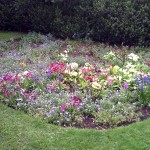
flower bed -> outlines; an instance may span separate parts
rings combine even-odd
[[[33,115],[39,116],[47,119],[49,123],[51,123],[63,126],[77,126],[84,127],[84,121],[86,117],[92,118],[95,125],[104,125],[112,127],[128,122],[135,122],[141,120],[142,114],[137,110],[144,106],[149,107],[150,105],[150,71],[149,62],[145,63],[140,61],[140,57],[132,53],[128,55],[121,55],[124,57],[120,57],[117,53],[111,51],[102,57],[104,63],[89,63],[87,62],[83,64],[68,61],[69,57],[65,50],[65,54],[61,54],[58,60],[50,63],[46,68],[42,68],[42,73],[33,70],[16,73],[9,72],[1,75],[0,80],[0,100],[14,108],[23,110]],[[21,66],[26,66],[22,62]]]

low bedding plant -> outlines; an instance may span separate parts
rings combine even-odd
[[[128,55],[124,55],[121,57],[116,53],[112,51],[103,56],[103,63],[97,63],[89,64],[91,63],[79,64],[75,62],[70,63],[68,53],[66,50],[64,53],[59,55],[59,60],[50,63],[46,68],[42,68],[43,72],[41,73],[35,70],[29,70],[18,73],[9,72],[1,75],[0,80],[0,100],[13,108],[22,110],[33,115],[42,117],[46,119],[51,123],[62,126],[78,126],[83,127],[84,117],[87,116],[93,118],[94,123],[98,125],[105,125],[113,127],[126,122],[135,122],[141,120],[142,114],[137,110],[143,107],[150,107],[150,70],[149,63],[143,63],[139,61],[140,57],[132,53]]]

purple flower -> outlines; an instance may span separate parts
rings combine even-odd
[[[128,83],[125,82],[124,85],[124,89],[127,90],[129,86]]]
[[[140,90],[143,90],[144,86],[142,83],[140,86]]]
[[[59,74],[58,76],[58,80],[61,81],[63,76],[61,75],[63,74]]]
[[[150,76],[145,76],[142,78],[142,82],[147,84],[150,85]]]
[[[147,82],[147,77],[145,75],[142,79],[142,82],[145,83]]]
[[[49,76],[51,76],[52,73],[51,70],[49,70],[45,73]]]
[[[148,77],[147,78],[147,84],[150,85],[150,76]]]
[[[39,77],[35,76],[33,78],[35,83],[37,83],[39,79],[37,78]]]
[[[147,76],[145,79],[145,84],[146,82],[149,86],[150,84],[150,76]]]
[[[135,78],[135,82],[138,86],[139,82],[138,77]]]

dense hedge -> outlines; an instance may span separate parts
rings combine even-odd
[[[28,31],[35,31],[43,33],[51,33],[57,37],[66,38],[66,37],[73,38],[90,38],[94,40],[107,43],[114,44],[137,45],[150,46],[150,4],[149,0],[0,0],[0,29],[5,30]]]

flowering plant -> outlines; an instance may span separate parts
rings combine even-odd
[[[135,81],[137,85],[137,91],[139,98],[140,104],[142,104],[144,106],[150,106],[150,76],[141,76],[140,78],[136,77]]]
[[[120,59],[119,55],[112,51],[104,56],[102,62],[93,61],[93,63],[89,63],[85,60],[80,63],[76,63],[74,60],[69,62],[68,54],[65,55],[61,54],[60,61],[50,62],[44,63],[38,67],[34,66],[30,71],[24,71],[24,69],[28,69],[29,65],[27,62],[23,69],[17,73],[11,73],[9,72],[1,75],[0,80],[0,100],[16,108],[22,109],[34,115],[41,116],[48,120],[48,122],[59,125],[67,126],[82,125],[84,116],[89,116],[94,118],[96,124],[109,124],[113,126],[126,121],[131,122],[139,119],[140,115],[136,113],[138,104],[146,106],[150,106],[150,75],[149,71],[150,67],[145,63],[141,63],[138,56],[132,53]]]

